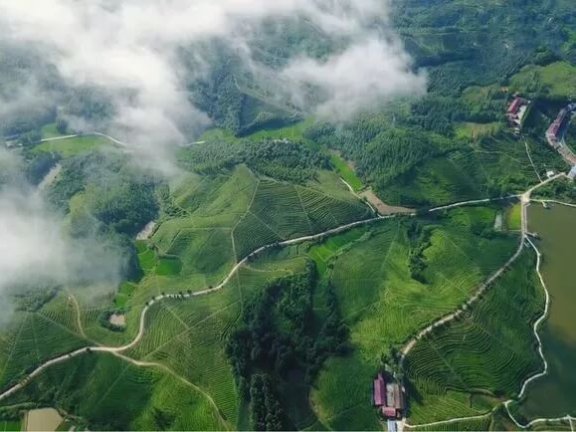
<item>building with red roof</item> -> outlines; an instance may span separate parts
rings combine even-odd
[[[509,121],[510,125],[514,127],[518,133],[522,125],[523,121],[527,114],[530,105],[530,101],[521,97],[515,97],[508,107],[506,115]]]
[[[511,103],[508,108],[507,113],[508,114],[517,114],[520,108],[524,101],[521,97],[516,97]]]
[[[392,407],[381,407],[381,412],[384,417],[389,418],[395,418],[397,417],[397,413],[396,408]]]
[[[391,382],[386,382],[382,373],[379,373],[373,382],[373,405],[379,409],[382,415],[386,418],[397,418],[402,415],[402,412],[405,408],[403,388],[391,378]]]
[[[379,407],[386,405],[386,384],[383,377],[381,372],[374,381],[373,386],[373,402],[374,406]]]

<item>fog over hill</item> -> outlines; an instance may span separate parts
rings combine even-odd
[[[411,62],[389,25],[387,2],[372,0],[217,0],[173,0],[160,2],[152,0],[126,0],[119,2],[100,0],[81,2],[73,0],[22,1],[0,0],[0,23],[5,30],[0,37],[1,42],[37,52],[47,64],[54,67],[67,86],[74,88],[95,88],[112,104],[113,113],[108,123],[110,130],[134,145],[139,153],[153,157],[158,167],[158,156],[168,157],[165,147],[183,142],[210,121],[209,117],[193,105],[186,84],[210,74],[213,43],[224,46],[237,56],[253,77],[270,82],[277,98],[286,99],[305,112],[311,112],[340,121],[392,97],[424,92],[425,76],[411,71]],[[296,30],[297,42],[284,40],[283,45],[292,45],[278,67],[271,67],[255,58],[254,47],[260,48],[265,30],[287,23],[304,23],[315,32]],[[321,53],[308,53],[306,49],[320,34],[329,47]],[[90,128],[90,119],[77,116],[75,124]],[[38,80],[31,80],[21,85],[37,85]],[[293,38],[294,34],[285,34],[286,38]],[[39,96],[44,92],[34,91]]]
[[[411,61],[388,23],[388,2],[377,0],[126,0],[121,1],[99,0],[82,1],[70,0],[0,0],[0,56],[5,83],[0,85],[0,114],[4,123],[36,110],[40,118],[58,110],[76,131],[105,131],[126,142],[139,166],[170,176],[175,173],[173,154],[176,147],[191,140],[215,120],[196,103],[191,90],[197,81],[210,80],[215,68],[214,59],[232,57],[238,62],[239,74],[232,72],[233,80],[244,73],[254,86],[265,87],[271,100],[287,104],[305,115],[311,114],[339,122],[396,97],[424,93],[426,76],[411,69]],[[89,236],[73,243],[62,231],[62,219],[47,208],[41,196],[22,180],[18,185],[5,184],[0,192],[0,291],[19,280],[44,280],[59,284],[90,278],[90,271],[80,263],[88,256],[97,256],[96,279],[113,280],[119,269],[117,251],[95,246],[98,242]],[[226,100],[209,103],[220,104],[215,110],[228,110]],[[4,157],[4,164],[17,164]]]
[[[119,282],[126,259],[118,248],[89,234],[75,239],[67,234],[60,217],[47,206],[39,190],[28,183],[22,174],[21,160],[4,150],[0,150],[0,303],[9,301],[5,296],[19,290],[42,289],[65,285],[89,285],[93,288],[95,284],[115,284]]]

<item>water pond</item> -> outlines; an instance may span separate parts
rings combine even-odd
[[[537,232],[541,238],[538,242],[538,246],[543,255],[541,271],[551,297],[549,315],[539,330],[543,341],[544,354],[549,364],[549,374],[534,381],[528,386],[525,399],[520,406],[520,412],[528,419],[558,417],[568,414],[576,415],[576,351],[576,208],[553,204],[549,210],[538,204],[532,204],[529,209],[529,228],[531,232]]]

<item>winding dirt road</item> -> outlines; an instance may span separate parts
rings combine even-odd
[[[529,383],[538,378],[548,373],[548,364],[543,353],[543,349],[541,339],[538,333],[538,328],[548,315],[550,297],[543,278],[540,272],[541,254],[533,242],[529,238],[527,209],[531,202],[531,194],[539,188],[559,178],[568,176],[564,173],[560,173],[539,183],[520,195],[515,195],[521,199],[521,233],[519,245],[513,256],[509,260],[478,287],[474,295],[469,299],[457,310],[439,319],[422,330],[405,344],[401,351],[400,365],[419,340],[431,333],[437,328],[458,318],[480,298],[497,278],[518,259],[525,245],[529,245],[534,249],[537,255],[536,270],[545,291],[546,300],[544,312],[534,324],[533,329],[538,345],[538,351],[544,365],[544,370],[528,378],[523,382],[518,398],[523,396]],[[482,415],[450,419],[436,422],[416,425],[410,424],[404,418],[404,425],[409,428],[426,427],[484,417],[491,413],[491,411]],[[512,399],[505,402],[504,405],[510,417],[517,426],[523,429],[547,420],[575,419],[569,416],[558,419],[537,419],[525,425],[521,424],[514,418],[509,409],[509,404],[513,402]],[[448,205],[440,208],[453,208],[457,205]],[[485,202],[481,201],[472,201],[467,203]],[[542,200],[553,202],[553,200]],[[429,211],[436,211],[436,208]]]
[[[167,299],[176,299],[180,298],[187,299],[209,294],[221,290],[247,261],[266,250],[276,247],[292,245],[304,242],[317,240],[327,236],[339,233],[350,229],[356,227],[395,217],[395,215],[388,216],[380,216],[350,223],[316,234],[270,244],[260,247],[235,264],[226,277],[220,284],[210,289],[195,292],[191,294],[169,294],[159,295],[147,302],[140,315],[139,328],[137,335],[131,342],[125,345],[116,347],[112,346],[90,346],[81,348],[61,355],[44,362],[21,381],[0,394],[0,401],[11,395],[25,386],[34,378],[53,365],[61,363],[80,355],[92,352],[102,352],[114,354],[136,365],[153,365],[152,363],[142,362],[120,354],[134,347],[140,342],[144,335],[146,330],[146,315],[150,308],[157,302]]]
[[[172,374],[176,374],[162,364],[140,361],[124,355],[121,353],[135,347],[144,336],[146,329],[146,315],[148,311],[155,303],[167,298],[183,298],[187,299],[209,294],[221,290],[247,261],[266,250],[271,248],[292,245],[308,241],[313,241],[360,226],[386,219],[395,218],[397,214],[379,216],[350,223],[316,234],[270,244],[258,248],[235,264],[226,277],[220,284],[212,288],[190,294],[169,294],[159,295],[147,302],[140,315],[139,329],[135,338],[129,343],[120,347],[104,346],[94,346],[84,347],[48,360],[43,363],[18,383],[9,388],[0,394],[0,401],[8,397],[24,387],[33,379],[52,366],[66,361],[77,356],[93,352],[111,353],[135,365],[145,367],[153,366],[168,370]],[[522,194],[503,197],[464,201],[428,209],[429,213],[460,207],[520,197],[522,206],[521,217],[522,222],[519,246],[511,258],[476,289],[474,294],[462,305],[455,311],[437,320],[423,329],[406,343],[401,351],[401,364],[417,342],[437,328],[456,319],[466,310],[473,305],[520,255],[527,242],[537,251],[538,261],[537,269],[539,274],[540,253],[534,244],[528,239],[528,221],[527,208],[530,203],[532,192],[550,182],[562,177],[567,177],[566,173],[560,173],[537,184]],[[522,394],[528,383],[540,376],[547,373],[547,364],[542,352],[541,343],[537,331],[540,322],[544,320],[547,312],[547,307],[545,313],[535,324],[534,330],[540,346],[540,353],[545,363],[544,371],[526,380],[522,387]],[[95,132],[89,133],[44,139],[43,142],[89,135],[100,136],[122,146],[127,144],[105,134]],[[517,426],[524,428],[547,419],[537,419],[527,425],[521,425],[511,416]],[[426,424],[435,425],[469,419],[459,418]],[[215,405],[211,397],[183,378],[178,376],[182,380],[202,392]],[[404,425],[410,428],[427,425],[410,425],[404,419]],[[574,417],[563,417],[573,421]],[[416,216],[412,213],[404,216]],[[507,401],[506,408],[511,401]]]

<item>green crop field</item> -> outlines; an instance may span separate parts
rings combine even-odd
[[[249,135],[248,138],[255,141],[261,141],[267,139],[287,139],[293,141],[298,141],[303,140],[309,144],[303,136],[306,129],[314,123],[314,118],[308,118],[307,120],[293,124],[293,125],[275,129],[262,130]]]
[[[96,149],[111,143],[108,140],[104,138],[96,136],[82,136],[78,137],[44,142],[34,148],[34,153],[57,153],[64,157],[70,157]]]
[[[229,178],[219,176],[202,180],[192,177],[173,187],[174,202],[182,208],[186,215],[168,219],[161,223],[151,241],[161,254],[180,259],[182,264],[181,275],[200,277],[198,289],[218,282],[232,266],[234,260],[239,260],[260,246],[295,237],[314,233],[369,216],[369,209],[350,193],[328,184],[338,179],[323,175],[318,183],[313,182],[308,186],[298,186],[266,179],[259,180],[243,165],[234,170]],[[150,271],[155,264],[151,250],[140,254],[143,269]]]
[[[47,371],[12,398],[12,403],[19,403],[31,400],[43,400],[52,401],[84,418],[97,429],[142,429],[149,430],[170,428],[180,430],[202,429],[207,430],[227,428],[227,423],[208,398],[199,390],[157,367],[138,367],[108,354],[87,354],[72,359],[66,363],[57,365]]]
[[[545,90],[547,97],[554,99],[563,99],[572,98],[576,93],[576,67],[567,62],[558,62],[543,66],[527,66],[511,78],[511,88],[516,91],[521,91],[526,92],[531,90],[533,91],[539,87]]]
[[[407,389],[406,430],[516,430],[506,406],[525,421],[517,396],[525,377],[543,369],[532,327],[543,308],[544,295],[535,272],[535,253],[527,246],[509,269],[501,268],[520,247],[522,215],[519,197],[549,175],[567,171],[566,161],[546,141],[545,132],[561,108],[576,98],[576,20],[574,0],[395,0],[381,10],[368,1],[315,1],[281,8],[263,7],[246,24],[238,14],[226,14],[226,32],[238,37],[203,38],[201,43],[184,43],[155,34],[130,40],[134,52],[160,54],[166,85],[178,88],[163,99],[130,75],[130,68],[114,68],[114,83],[81,72],[77,81],[62,64],[60,38],[45,48],[23,8],[5,6],[0,23],[17,24],[8,43],[0,43],[0,233],[33,223],[18,246],[38,253],[13,253],[0,280],[3,314],[0,324],[0,394],[17,385],[0,403],[0,431],[21,429],[22,413],[38,407],[54,407],[65,417],[59,430],[386,430],[384,419],[371,402],[374,376],[385,368]],[[115,6],[87,8],[62,2],[62,32],[80,17],[84,26],[72,28],[79,41],[95,15],[104,19],[100,28],[136,29],[131,20],[142,18]],[[574,183],[551,181],[531,196],[576,203]],[[390,57],[397,81],[375,71],[368,57],[346,72],[347,62],[380,50]],[[519,129],[506,119],[510,102],[518,94],[532,101]],[[360,191],[373,193],[393,214],[381,219]],[[574,430],[569,420],[540,422],[529,430]],[[130,144],[120,146],[95,132],[70,136],[82,127],[119,135]],[[175,2],[159,2],[169,28]],[[200,29],[191,24],[180,34],[189,42]],[[576,130],[569,127],[565,139],[575,149]],[[321,234],[357,222],[363,222],[335,235]],[[86,50],[82,56],[111,59],[115,57]],[[564,369],[549,356],[543,350],[552,371]],[[453,203],[451,210],[427,210]],[[487,290],[485,281],[501,271]],[[443,317],[443,326],[429,327]]]
[[[487,412],[498,399],[514,397],[518,392],[522,381],[543,367],[534,347],[535,341],[531,325],[542,312],[544,294],[534,273],[525,270],[534,266],[534,254],[528,250],[494,285],[480,301],[460,319],[438,330],[415,345],[405,361],[405,372],[410,384],[408,393],[413,392],[415,396],[410,398],[410,419],[414,424],[446,419],[456,416],[477,415],[479,411]],[[488,398],[478,403],[471,395],[483,395]],[[455,404],[459,400],[460,410]]]
[[[484,416],[486,417],[471,419],[472,420],[457,421],[449,423],[439,424],[431,426],[423,427],[414,427],[409,430],[422,431],[469,431],[477,431],[500,430],[498,429],[492,429],[492,420],[490,416]]]
[[[128,301],[132,296],[137,287],[135,284],[128,282],[124,282],[120,287],[114,301],[115,306],[119,309],[124,309]]]
[[[0,421],[0,430],[7,432],[13,432],[20,431],[21,429],[21,421]]]
[[[330,159],[332,164],[335,168],[339,175],[356,191],[358,191],[364,188],[364,186],[360,178],[356,174],[353,169],[349,166],[347,162],[340,157],[340,156],[336,154],[332,154]]]
[[[42,137],[43,139],[48,138],[52,138],[57,137],[63,135],[57,130],[57,126],[56,123],[51,123],[44,126],[41,131],[42,133]]]
[[[312,394],[312,402],[320,419],[326,427],[342,429],[378,429],[377,418],[368,401],[373,377],[381,364],[381,355],[387,355],[427,323],[453,310],[466,299],[481,282],[511,256],[516,246],[516,238],[507,236],[489,239],[473,235],[470,231],[472,225],[480,223],[494,214],[494,210],[478,208],[449,212],[446,218],[434,224],[430,245],[424,252],[426,267],[425,274],[428,281],[426,285],[411,278],[408,266],[410,247],[403,224],[395,220],[382,222],[369,238],[354,245],[344,254],[334,260],[330,278],[340,298],[343,315],[350,328],[353,350],[350,356],[329,360]],[[352,417],[345,414],[353,409],[363,413]],[[317,256],[318,251],[313,248],[312,253]],[[346,392],[337,391],[346,387]]]
[[[182,269],[182,265],[181,261],[177,258],[167,257],[163,257],[159,259],[158,264],[156,268],[156,274],[164,276],[174,276],[180,274]]]
[[[433,158],[393,182],[382,194],[385,202],[405,204],[417,203],[438,205],[465,200],[499,196],[522,192],[531,185],[538,183],[538,179],[533,170],[525,151],[524,143],[513,138],[485,137],[480,148],[470,144],[469,148],[452,151],[437,158]],[[500,184],[494,183],[497,178]]]
[[[289,259],[271,262],[267,260],[252,263],[256,268],[243,268],[235,279],[220,292],[188,301],[173,300],[154,307],[149,314],[150,330],[138,346],[127,354],[146,361],[160,362],[195,384],[210,395],[227,421],[234,425],[240,421],[241,409],[230,365],[224,351],[224,342],[231,327],[238,318],[244,302],[260,290],[267,281],[287,273],[303,271],[303,259]]]
[[[496,134],[504,128],[502,123],[495,122],[487,123],[477,123],[467,122],[458,124],[456,128],[456,138],[476,140],[485,136],[492,136]]]
[[[80,335],[74,319],[73,305],[67,299],[65,295],[54,300],[36,312],[18,312],[12,319],[10,325],[3,328],[0,334],[0,385],[6,387],[27,374],[42,362],[63,353],[85,346],[88,342]]]
[[[506,214],[506,223],[507,229],[512,230],[521,230],[521,205],[522,204],[518,203],[507,209]]]

